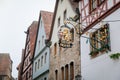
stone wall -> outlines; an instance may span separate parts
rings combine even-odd
[[[60,50],[60,48],[57,42],[57,53],[55,56],[54,51],[54,46],[51,47],[50,60],[50,71],[49,69],[50,73],[49,76],[49,80],[56,80],[55,76],[55,71],[58,70],[58,79],[57,80],[62,80],[61,67],[64,67],[65,70],[65,67],[68,63],[68,70],[70,70],[70,64],[72,61],[74,64],[74,79],[75,77],[75,76],[79,74],[80,76],[80,48],[79,43],[80,45],[79,40],[79,36],[75,34],[75,37],[72,48],[62,48],[62,50]],[[70,71],[69,72],[69,80],[70,80]]]

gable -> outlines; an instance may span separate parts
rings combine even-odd
[[[75,9],[79,6],[76,6],[79,4],[71,1],[73,0],[63,0],[61,3],[61,0],[57,0],[56,2],[54,14],[53,19],[52,25],[52,29],[50,35],[50,40],[51,40],[53,44],[58,41],[58,39],[57,35],[59,27],[58,24],[58,19],[60,19],[60,26],[64,24],[64,16],[63,18],[64,14],[64,13],[66,9],[66,18],[72,17],[76,15]]]
[[[45,11],[41,11],[40,14],[39,20],[39,24],[38,28],[39,26],[38,30],[36,42],[35,51],[35,56],[33,57],[36,57],[42,49],[46,46],[45,41],[46,40],[49,38],[50,31],[51,29],[51,25],[53,13],[51,12]]]

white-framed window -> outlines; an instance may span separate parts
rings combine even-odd
[[[44,44],[44,36],[42,36],[42,47]]]
[[[38,70],[40,67],[40,59],[38,59]]]
[[[43,55],[41,58],[41,68],[43,65]]]
[[[37,62],[35,62],[35,73],[37,70]]]
[[[58,19],[58,28],[60,25],[60,16]]]
[[[44,63],[48,62],[47,61],[47,51],[45,54],[45,57],[44,60],[45,58]]]
[[[64,22],[67,18],[67,10],[65,10],[63,14],[63,20]]]

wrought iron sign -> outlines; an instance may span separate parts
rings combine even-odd
[[[110,47],[110,37],[109,28],[109,24],[103,24],[105,25],[101,25],[101,28],[97,30],[96,31],[91,33],[90,36],[90,42],[91,50],[90,55],[99,54],[97,53],[102,52],[106,51],[106,52],[111,50]]]
[[[68,25],[64,25],[62,26],[61,26],[58,32],[59,44],[60,47],[67,48],[71,48],[73,44],[72,43],[74,39],[74,29],[67,26]]]

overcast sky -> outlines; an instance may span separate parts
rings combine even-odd
[[[39,14],[40,10],[50,11],[53,12],[54,10],[55,0],[0,0],[0,53],[10,53],[10,56],[13,62],[13,71],[12,73],[13,77],[17,77],[17,72],[16,68],[20,61],[21,60],[21,56],[22,50],[25,46],[25,41],[26,37],[25,33],[24,33],[34,20],[37,20],[38,22]]]

